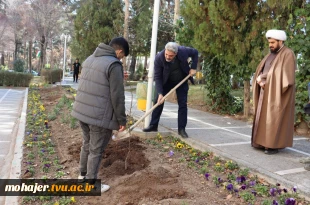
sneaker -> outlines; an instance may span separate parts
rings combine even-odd
[[[82,183],[85,182],[86,178],[86,176],[79,175],[78,178],[78,183]]]
[[[103,193],[109,190],[110,188],[110,186],[105,184],[101,184],[101,193]]]

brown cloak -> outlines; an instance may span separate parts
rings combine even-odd
[[[256,79],[261,72],[264,66],[266,60],[270,54],[269,54],[261,61],[256,70],[253,83],[253,100],[255,113],[252,131],[252,146],[257,147],[262,146],[266,148],[278,149],[280,148],[291,147],[293,143],[294,123],[295,97],[295,81],[296,59],[292,50],[284,46],[279,52],[273,62],[268,73],[265,86],[261,100],[259,100],[261,87],[257,84]]]

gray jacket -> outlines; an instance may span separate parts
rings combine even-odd
[[[118,130],[120,125],[126,125],[125,102],[123,79],[123,70],[121,62],[116,57],[115,50],[111,47],[102,43],[97,48],[94,53],[85,60],[82,66],[83,67],[76,97],[71,115],[84,123],[101,127],[113,130]]]

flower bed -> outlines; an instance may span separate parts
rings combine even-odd
[[[193,204],[197,205],[214,204],[260,204],[267,205],[284,204],[306,205],[310,203],[299,197],[297,187],[284,187],[279,184],[273,185],[251,173],[246,169],[242,169],[233,161],[226,161],[210,152],[203,152],[194,149],[179,139],[171,136],[164,139],[159,133],[156,138],[145,140],[133,137],[117,141],[111,141],[105,152],[99,171],[99,177],[111,186],[111,190],[97,197],[53,197],[49,196],[41,197],[22,197],[19,203],[30,204],[44,204],[48,205],[67,204],[125,204],[129,205],[138,204],[171,204],[180,205]],[[79,155],[82,142],[81,133],[77,120],[70,116],[75,94],[74,90],[68,87],[60,87],[45,88],[34,86],[29,89],[26,133],[24,145],[23,171],[23,178],[60,179],[76,178],[79,174],[78,169]],[[131,118],[128,122],[128,126],[133,123]]]

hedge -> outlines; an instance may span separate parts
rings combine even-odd
[[[23,87],[29,87],[30,82],[33,77],[31,74],[17,72],[1,71],[0,72],[0,86],[6,86]]]
[[[43,76],[45,81],[50,84],[54,84],[56,82],[61,82],[61,81],[63,74],[63,70],[61,69],[51,69],[53,70],[47,69],[42,69],[41,74],[41,76]]]

